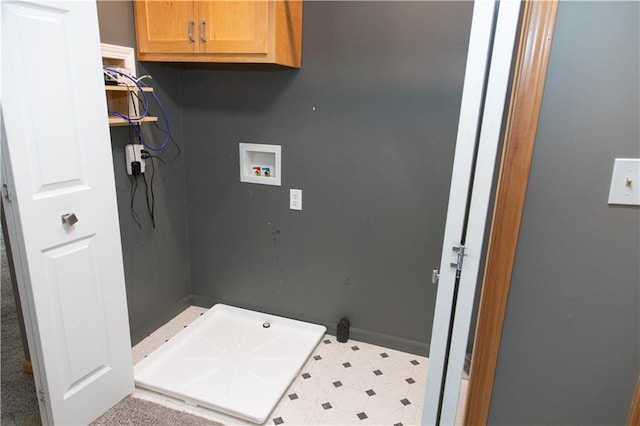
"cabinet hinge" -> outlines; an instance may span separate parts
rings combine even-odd
[[[45,393],[41,388],[38,392],[40,401],[44,404],[46,401]]]
[[[2,184],[2,195],[6,200],[8,202],[12,202],[11,195],[9,191],[8,185],[5,183],[6,184]]]
[[[440,275],[439,273],[439,269],[434,269],[432,272],[432,284],[437,285],[435,284],[439,284],[438,283]]]
[[[450,263],[450,266],[456,268],[457,271],[461,273],[465,254],[465,246],[463,245],[458,245],[460,246],[455,246],[451,249],[457,253],[457,261],[455,262]]]

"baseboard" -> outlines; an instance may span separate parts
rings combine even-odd
[[[131,330],[131,340],[132,346],[134,346],[153,332],[162,326],[192,304],[192,296],[187,296],[182,299],[161,313],[145,323],[144,325],[136,328],[135,330]]]
[[[218,303],[226,303],[221,300],[215,298],[204,296],[192,295],[190,301],[192,305],[205,308],[210,308]],[[237,306],[240,307],[242,306]]]
[[[350,338],[353,339],[385,347],[426,357],[429,353],[429,344],[413,340],[363,329],[350,327]],[[333,323],[333,330],[335,330],[336,325]],[[331,332],[333,336],[336,332]],[[327,327],[329,331],[331,329]]]
[[[349,338],[368,343],[402,351],[422,356],[428,356],[430,344],[413,340],[376,332],[364,329],[351,327]],[[218,303],[223,303],[242,308],[260,311],[264,311],[263,307],[239,304],[233,302],[229,302],[206,296],[193,295],[191,298],[191,304],[200,307],[209,308]],[[301,316],[292,316],[290,312],[267,311],[271,314],[313,323],[323,325],[327,328],[327,333],[335,337],[337,324],[334,322],[324,321],[320,319]]]

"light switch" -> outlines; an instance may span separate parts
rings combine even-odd
[[[622,205],[640,205],[640,159],[615,159],[611,183],[608,203]]]

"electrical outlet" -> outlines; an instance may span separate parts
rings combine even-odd
[[[145,171],[145,160],[141,158],[141,152],[145,147],[141,144],[126,144],[125,147],[125,157],[127,174],[132,176],[133,163],[138,162],[140,163],[140,173],[138,174],[143,174]]]
[[[301,211],[302,209],[302,190],[300,189],[290,189],[290,209],[293,210],[297,210]]]

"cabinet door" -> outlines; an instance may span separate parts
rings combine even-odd
[[[139,0],[133,2],[136,19],[136,27],[138,47],[138,53],[197,53],[198,30],[197,11],[194,2],[188,1],[161,1],[153,0],[145,1]]]
[[[266,54],[268,50],[269,27],[268,18],[269,2],[264,0],[246,1],[217,1],[202,1],[198,2],[199,19],[198,24],[198,34],[200,38],[200,53],[251,54]]]

